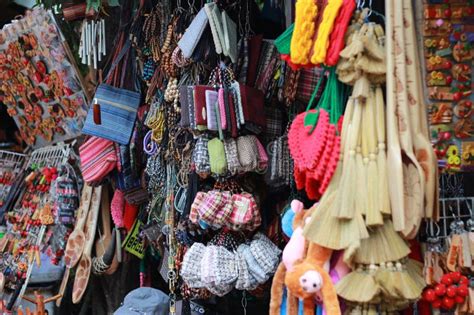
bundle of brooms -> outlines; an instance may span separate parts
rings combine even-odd
[[[354,306],[349,308],[349,314],[374,314],[380,310],[382,304],[390,303],[390,309],[383,310],[388,313],[407,307],[407,303],[418,299],[424,286],[421,267],[406,258],[410,251],[406,243],[395,230],[391,220],[391,210],[387,178],[387,169],[385,111],[382,87],[386,72],[383,28],[373,23],[361,23],[357,21],[351,26],[346,49],[341,52],[341,58],[336,70],[342,82],[353,85],[352,95],[347,102],[342,129],[340,159],[334,175],[309,223],[305,226],[304,234],[307,239],[322,246],[334,249],[344,249],[344,260],[354,269],[337,284],[337,291],[339,295]]]

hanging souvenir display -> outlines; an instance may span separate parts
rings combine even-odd
[[[23,138],[27,144],[37,148],[51,143],[79,136],[87,109],[85,96],[82,90],[80,79],[73,62],[68,57],[68,49],[64,44],[62,35],[58,29],[53,17],[44,9],[38,8],[28,12],[26,16],[4,27],[1,32],[2,42],[0,46],[1,86],[3,103],[7,106],[8,112],[15,120]]]
[[[470,20],[474,14],[471,3],[462,1],[452,1],[448,3],[440,3],[427,0],[423,5],[423,23],[420,29],[420,41],[423,45],[425,90],[425,94],[429,101],[429,108],[431,117],[430,124],[431,137],[434,139],[433,144],[440,166],[451,171],[472,170],[470,159],[463,158],[464,147],[469,151],[468,144],[473,136],[473,120],[471,107],[473,100],[471,79],[473,54],[472,43],[474,39],[470,24]]]
[[[259,1],[165,1],[144,0],[115,2],[81,1],[54,7],[54,13],[37,7],[0,31],[0,84],[2,100],[31,148],[65,140],[67,144],[37,149],[23,156],[26,167],[0,162],[0,214],[5,208],[5,236],[0,235],[0,291],[11,295],[0,303],[0,309],[22,313],[21,303],[32,274],[44,258],[65,271],[56,280],[51,300],[67,314],[71,305],[87,311],[120,314],[128,312],[183,314],[349,314],[358,315],[412,313],[428,314],[436,310],[470,314],[473,310],[472,200],[443,174],[438,185],[438,168],[462,172],[474,168],[474,145],[470,135],[472,92],[471,5],[462,2],[394,0],[378,1],[335,0]],[[87,79],[88,102],[71,55],[77,58]],[[46,8],[57,2],[39,1]]]

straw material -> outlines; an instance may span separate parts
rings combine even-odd
[[[339,296],[343,298],[348,301],[360,303],[366,303],[372,301],[381,291],[380,287],[375,280],[373,274],[375,270],[368,271],[358,268],[347,275],[336,284],[336,290]]]
[[[377,162],[378,170],[379,204],[379,211],[384,214],[391,214],[390,202],[388,189],[387,170],[387,162],[385,138],[386,138],[385,127],[385,110],[383,102],[383,94],[382,90],[380,86],[378,86],[375,91],[375,116],[378,146]]]
[[[354,110],[352,119],[347,131],[344,151],[344,160],[342,177],[338,192],[338,207],[334,215],[339,218],[351,219],[354,215],[355,201],[355,193],[356,189],[354,180],[356,164],[356,148],[359,134],[362,115],[362,106],[356,101],[354,104]]]
[[[365,139],[367,144],[368,156],[367,179],[367,201],[366,222],[367,226],[377,226],[383,224],[383,219],[379,205],[379,187],[378,178],[379,176],[376,155],[377,150],[375,128],[376,127],[375,120],[375,114],[374,109],[375,105],[374,94],[371,90],[366,105],[364,120]]]
[[[404,240],[403,240],[394,229],[391,220],[386,220],[382,226],[371,229],[369,233],[369,238],[363,239],[361,241],[361,245],[357,252],[356,252],[354,260],[358,263],[369,264],[378,264],[386,262],[399,260],[405,257],[410,253],[410,249]]]

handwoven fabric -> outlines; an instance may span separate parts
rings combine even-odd
[[[258,283],[256,279],[250,273],[250,271],[247,262],[244,257],[241,253],[237,252],[235,255],[237,267],[238,267],[238,276],[237,280],[235,284],[235,288],[238,290],[251,290],[255,289],[258,285]]]
[[[84,181],[88,183],[101,180],[116,167],[117,161],[117,157],[115,148],[113,142],[109,140],[97,137],[92,137],[84,143],[79,149],[81,164],[81,169]]]
[[[208,18],[211,29],[212,35],[214,41],[216,53],[220,55],[223,51],[224,34],[222,22],[222,17],[218,7],[214,2],[209,2],[211,3],[206,3],[204,7]]]
[[[269,279],[264,270],[263,270],[255,259],[250,250],[250,246],[246,244],[241,244],[237,250],[238,253],[243,256],[245,260],[249,269],[249,273],[255,278],[258,283],[264,283],[265,281]]]
[[[266,126],[265,133],[264,132],[266,142],[269,142],[282,135],[283,131],[283,115],[282,111],[278,108],[274,107],[265,107]]]
[[[261,218],[260,213],[258,207],[254,198],[251,194],[244,192],[245,193],[235,194],[232,197],[233,205],[233,209],[231,214],[229,218],[227,226],[234,230],[255,230],[261,223]]]
[[[227,171],[227,163],[225,153],[224,145],[222,141],[218,138],[210,139],[208,143],[209,160],[211,172],[218,175],[224,175]]]
[[[323,71],[321,68],[301,68],[297,86],[296,99],[304,103],[308,103],[315,88],[322,75]],[[323,90],[325,85],[321,84],[317,92],[315,99],[320,99]]]
[[[204,198],[206,197],[207,193],[203,192],[197,192],[196,197],[195,197],[190,209],[189,218],[190,221],[196,224],[198,223],[200,215],[200,210],[198,210],[202,207]]]
[[[228,138],[224,140],[224,146],[227,162],[228,170],[231,175],[234,175],[238,173],[242,166],[241,165],[239,161],[237,145],[236,140],[232,138]]]
[[[201,174],[209,174],[211,170],[209,159],[208,145],[209,139],[205,136],[199,136],[196,142],[193,153],[193,160],[194,166],[196,170],[196,173]]]
[[[261,233],[257,233],[250,244],[250,250],[255,259],[259,264],[263,271],[270,277],[276,270],[278,266],[280,259],[281,250],[274,244],[264,235]]]
[[[229,56],[233,64],[237,62],[237,26],[233,20],[229,16],[226,11],[222,11],[222,19],[224,34],[224,46],[223,51],[225,56]]]
[[[218,228],[225,224],[232,211],[232,199],[230,191],[222,191],[214,190],[207,193],[199,206],[198,210],[201,220],[212,226]]]
[[[258,165],[258,149],[252,135],[247,136],[242,136],[237,139],[237,145],[239,161],[241,166],[241,172],[248,172],[256,170]]]
[[[201,280],[201,263],[206,247],[203,243],[194,243],[186,252],[184,256],[180,271],[180,275],[190,288],[200,288],[204,287],[204,283]]]
[[[103,138],[125,145],[129,144],[135,122],[137,111],[140,101],[140,93],[118,88],[105,84],[100,84],[95,93],[94,99],[100,106],[101,124],[95,124],[93,116],[93,106],[90,106],[82,132],[82,133]]]
[[[218,92],[210,90],[206,90],[208,91],[205,91],[206,105],[207,121],[207,128],[214,131],[218,130],[218,124],[217,115],[218,107],[216,106],[218,101]]]

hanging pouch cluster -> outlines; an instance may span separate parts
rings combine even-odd
[[[323,79],[320,79],[315,89],[305,112],[298,115],[294,120],[290,128],[288,135],[288,142],[291,155],[294,160],[294,173],[296,184],[298,189],[305,189],[310,199],[316,200],[323,194],[336,168],[339,159],[340,141],[340,135],[344,100],[342,96],[343,92],[343,85],[337,80],[334,68],[329,68],[326,86],[322,96],[316,108],[311,109],[317,92]]]

